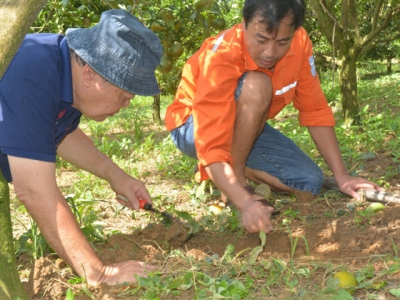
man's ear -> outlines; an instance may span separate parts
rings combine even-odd
[[[92,83],[92,82],[97,75],[98,75],[90,66],[86,64],[82,69],[82,84],[83,82],[84,86],[89,87]]]

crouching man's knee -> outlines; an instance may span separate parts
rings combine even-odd
[[[238,88],[235,95],[237,100],[242,104],[251,103],[251,107],[255,108],[259,111],[267,111],[269,107],[272,97],[272,82],[270,77],[264,73],[257,71],[253,71],[251,72],[245,73],[239,81]]]

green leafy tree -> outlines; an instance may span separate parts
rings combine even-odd
[[[205,39],[227,28],[232,23],[227,21],[228,19],[227,15],[231,12],[231,7],[227,0],[201,0],[197,1],[157,0],[159,1],[143,2],[134,7],[134,10],[144,23],[159,36],[163,47],[164,53],[157,71],[157,75],[162,95],[174,95],[180,79],[182,66],[185,62],[200,46]],[[155,96],[153,106],[153,119],[160,123],[160,96]]]
[[[366,54],[365,58],[367,59],[365,60],[384,60],[386,61],[387,71],[388,74],[392,73],[392,65],[393,59],[400,57],[400,40],[396,40],[391,42],[378,44]]]
[[[309,2],[315,14],[319,26],[333,49],[336,59],[340,61],[339,76],[339,82],[343,112],[346,124],[350,124],[356,121],[359,110],[359,104],[357,90],[357,61],[368,52],[379,44],[397,40],[400,36],[400,0],[343,0],[339,1],[333,0],[310,0]]]
[[[240,12],[243,0],[162,0],[146,1],[124,0],[62,0],[49,0],[32,27],[32,32],[57,32],[63,35],[68,27],[90,27],[98,22],[103,11],[114,8],[125,9],[139,18],[143,23],[157,34],[163,46],[164,53],[156,73],[160,85],[161,95],[170,95],[174,94],[180,79],[180,74],[184,63],[200,46],[205,39],[227,28],[234,23],[241,21]],[[153,119],[160,123],[160,94],[154,97],[153,112]]]
[[[100,19],[100,16],[102,12],[111,8],[106,2],[97,0],[90,1],[86,0],[49,0],[43,8],[30,29],[30,33],[50,32],[55,33],[64,34],[68,28],[83,28],[90,27],[97,23]]]
[[[27,0],[16,0],[12,1],[6,0],[0,0],[0,78],[2,77],[32,23],[35,19],[47,0]],[[8,300],[9,299],[28,299],[19,278],[14,252],[14,250],[10,212],[10,200],[8,183],[0,172],[0,271],[0,299]]]

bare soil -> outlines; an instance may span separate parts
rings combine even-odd
[[[293,259],[308,265],[314,262],[322,262],[345,266],[350,270],[357,270],[369,265],[376,273],[388,267],[383,258],[387,255],[395,257],[400,246],[400,205],[389,205],[382,211],[371,217],[357,218],[357,211],[361,211],[368,206],[369,202],[356,203],[354,199],[333,191],[325,191],[317,197],[305,199],[295,199],[291,203],[283,204],[280,215],[274,217],[275,230],[267,236],[266,244],[260,258],[290,258],[292,249],[289,233],[281,221],[290,217],[286,212],[300,212],[296,217],[291,218],[292,237],[304,237],[308,241],[309,251],[307,255],[304,238],[299,238]],[[176,269],[191,268],[182,258],[165,255],[175,249],[179,249],[194,261],[202,261],[216,254],[222,256],[228,244],[234,245],[235,253],[260,245],[260,234],[250,234],[239,230],[218,232],[211,230],[201,230],[191,235],[188,240],[184,231],[179,234],[179,226],[175,223],[169,226],[162,224],[159,218],[151,217],[143,229],[132,229],[134,222],[130,213],[120,213],[119,215],[105,214],[103,221],[113,227],[118,227],[122,233],[111,235],[107,242],[92,244],[100,258],[106,263],[113,263],[130,259],[144,261],[157,265],[164,274],[173,274]],[[78,290],[82,285],[67,282],[74,274],[55,254],[32,263],[25,257],[19,256],[20,269],[31,269],[30,275],[26,277],[25,288],[32,299],[64,299],[69,286]],[[389,153],[379,153],[375,158],[365,161],[364,173],[360,175],[370,178],[383,178],[388,167],[397,168]],[[89,288],[96,299],[138,299],[137,295],[129,296],[123,292],[135,286],[112,286],[104,285]],[[390,187],[388,191],[400,194],[400,176],[396,175],[388,180]],[[158,299],[194,299],[194,292],[189,290],[184,292],[178,297],[160,295]],[[389,285],[397,288],[400,281],[400,274],[397,272],[385,278]],[[328,274],[315,273],[310,280],[315,280],[315,284],[323,286]],[[366,299],[364,290],[359,290],[352,296],[356,299]],[[289,199],[290,195],[272,193],[272,199]],[[77,299],[90,299],[84,292],[74,298]],[[283,292],[281,295],[270,299],[290,299]],[[379,299],[395,299],[388,292]],[[199,215],[195,218],[200,222],[206,215]],[[164,183],[163,188],[168,190],[168,184]],[[182,203],[189,200],[182,198]]]

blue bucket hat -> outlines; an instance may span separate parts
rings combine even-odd
[[[155,69],[159,65],[162,52],[162,47],[159,39],[156,34],[146,27],[135,17],[127,11],[120,9],[116,9],[103,12],[99,23],[91,28],[71,28],[67,30],[66,36],[69,47],[75,51],[91,68],[108,81],[118,87],[133,94],[147,96],[155,95],[160,93],[157,81],[155,75]]]

